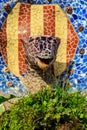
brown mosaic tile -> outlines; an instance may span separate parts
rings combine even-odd
[[[51,2],[53,0],[48,0],[46,1]]]
[[[85,53],[85,49],[83,48],[82,47],[79,51],[80,54],[84,54]]]
[[[84,26],[80,26],[78,29],[80,33],[81,32],[84,30]]]
[[[1,27],[0,30],[1,33],[3,31]]]
[[[69,74],[73,74],[74,73],[74,69],[70,69],[68,72]]]
[[[4,69],[3,67],[3,72],[8,73],[10,72],[9,68],[5,67]]]
[[[73,10],[71,6],[70,6],[66,8],[66,12],[69,14],[72,14]]]
[[[10,3],[4,3],[4,9],[7,10],[11,10],[11,8],[9,4]]]
[[[10,81],[5,84],[9,87],[12,87],[13,86],[13,82]]]

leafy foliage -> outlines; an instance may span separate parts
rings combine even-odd
[[[2,96],[0,96],[0,104],[6,101],[15,97],[16,96],[10,95],[6,98]]]
[[[1,126],[0,130],[42,130],[61,130],[61,129],[63,125],[67,125],[66,129],[63,130],[87,130],[87,110],[86,112],[87,101],[85,97],[80,94],[80,92],[71,94],[67,92],[67,89],[61,88],[59,84],[57,88],[50,87],[42,89],[44,90],[39,91],[35,94],[30,94],[27,96],[18,101],[15,105],[11,107],[11,109],[3,114],[0,119],[0,126]]]

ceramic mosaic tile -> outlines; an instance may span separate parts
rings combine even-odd
[[[24,75],[26,71],[25,56],[26,56],[23,45],[21,43],[21,39],[22,39],[28,36],[40,36],[47,35],[54,36],[60,38],[61,42],[59,47],[58,50],[56,60],[54,64],[54,71],[56,76],[59,76],[63,71],[62,78],[69,78],[70,82],[73,86],[73,90],[77,91],[77,89],[82,90],[80,91],[87,89],[87,39],[87,8],[87,1],[85,0],[53,0],[49,1],[45,0],[35,0],[29,1],[25,0],[22,1],[26,3],[22,3],[21,4],[22,0],[18,4],[16,4],[16,0],[11,1],[7,0],[9,1],[0,0],[0,26],[2,26],[1,30],[0,31],[1,49],[1,65],[2,67],[2,62],[6,61],[1,69],[1,72],[5,65],[6,67],[5,63],[8,64],[9,68],[10,68],[12,73],[18,76],[21,75],[19,74]],[[42,5],[36,6],[34,4],[44,4],[46,5]],[[32,4],[32,5],[26,4],[28,3],[27,2]],[[46,4],[51,4],[47,7]],[[11,14],[11,8],[13,7],[12,12]],[[1,83],[3,83],[3,81],[1,78]],[[68,73],[67,72],[67,71],[65,71],[67,67]],[[21,82],[20,79],[17,83]],[[7,3],[8,1],[8,5],[4,5]],[[14,27],[14,31],[10,31],[13,29]],[[6,88],[4,92],[7,92]],[[1,24],[4,22],[4,25]],[[2,60],[2,56],[3,54],[3,58]],[[3,80],[7,80],[6,78]],[[20,33],[23,32],[24,30],[24,33]],[[8,76],[10,77],[9,73]],[[2,39],[3,36],[3,41]]]

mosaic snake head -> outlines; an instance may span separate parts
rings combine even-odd
[[[41,36],[37,37],[30,37],[26,39],[22,40],[23,46],[24,46],[27,57],[27,60],[29,60],[29,63],[33,65],[37,65],[39,68],[43,69],[43,70],[47,68],[55,61],[56,57],[57,50],[60,42],[60,39],[58,38],[56,38],[52,36]]]

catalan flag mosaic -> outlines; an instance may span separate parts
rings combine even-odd
[[[7,65],[10,70],[12,74],[17,75],[15,76],[20,77],[20,75],[24,76],[26,73],[27,68],[27,64],[25,62],[26,54],[24,46],[21,41],[27,37],[31,38],[30,37],[36,41],[36,37],[39,37],[40,41],[40,43],[44,43],[44,39],[42,42],[42,35],[43,37],[44,35],[48,42],[49,36],[51,36],[51,38],[54,42],[54,38],[58,39],[58,46],[55,61],[53,66],[53,70],[56,77],[58,77],[61,75],[62,78],[67,77],[70,81],[73,90],[77,91],[77,89],[83,90],[87,88],[87,58],[86,54],[87,48],[87,44],[86,37],[87,31],[86,27],[87,23],[86,17],[87,19],[87,13],[86,9],[87,5],[87,2],[82,0],[78,1],[72,0],[67,0],[63,1],[57,0],[52,1],[42,0],[32,1],[32,3],[29,2],[31,1],[20,1],[18,4],[16,0],[14,1],[9,1],[7,2],[2,0],[0,4],[0,23],[1,29],[0,29],[1,57],[5,62],[5,66]],[[39,62],[36,58],[37,64],[41,65],[40,61]],[[39,60],[42,60],[40,56]],[[42,48],[41,46],[42,44],[39,46]],[[17,82],[21,82],[20,80]],[[30,39],[25,40],[27,41]],[[48,48],[47,51],[49,50]],[[6,86],[6,81],[5,84]]]

